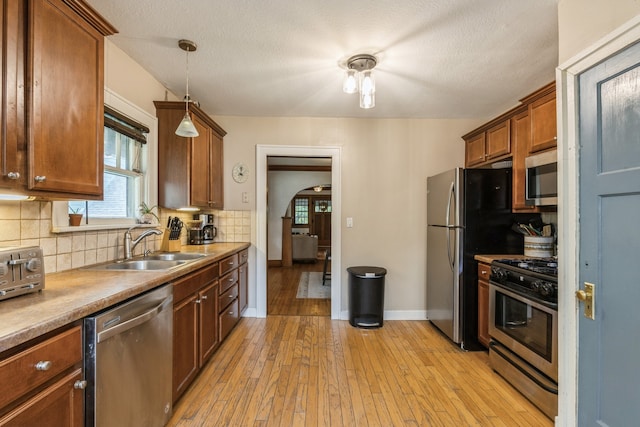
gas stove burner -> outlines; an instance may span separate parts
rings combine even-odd
[[[496,260],[492,263],[490,280],[503,286],[517,291],[527,296],[536,300],[551,304],[557,304],[557,258],[527,258],[525,259],[502,259]]]

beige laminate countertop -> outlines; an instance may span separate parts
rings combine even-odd
[[[208,255],[197,260],[166,271],[125,271],[76,269],[45,275],[45,288],[41,292],[20,296],[0,302],[0,352],[14,347],[34,338],[92,314],[205,266],[226,256],[249,247],[250,243],[215,243],[210,245],[192,246],[182,246],[182,252],[202,253]]]
[[[490,255],[480,254],[476,254],[474,257],[475,260],[489,264],[495,260],[502,259],[519,259],[532,258],[521,254],[494,254]]]

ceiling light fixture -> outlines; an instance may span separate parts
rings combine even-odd
[[[375,56],[367,54],[359,54],[353,56],[348,59],[346,64],[347,68],[343,85],[343,92],[351,94],[359,92],[360,107],[364,109],[374,108],[375,104],[375,80],[373,74],[373,69],[377,64],[377,60]]]
[[[177,136],[188,137],[197,137],[199,134],[190,117],[189,112],[189,102],[191,102],[189,94],[189,64],[188,60],[189,52],[193,52],[197,50],[197,46],[193,41],[183,39],[178,42],[179,47],[186,52],[186,93],[184,98],[185,104],[185,114],[183,118],[175,132]]]
[[[318,186],[314,186],[313,189],[316,192],[321,192],[323,189],[322,185],[316,185]]]

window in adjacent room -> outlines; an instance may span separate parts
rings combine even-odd
[[[294,208],[293,225],[309,225],[309,199],[305,197],[298,197],[294,199]]]

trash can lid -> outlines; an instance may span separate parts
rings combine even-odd
[[[352,274],[359,278],[375,278],[384,276],[388,271],[384,268],[380,267],[366,266],[356,266],[347,268],[347,271]]]

